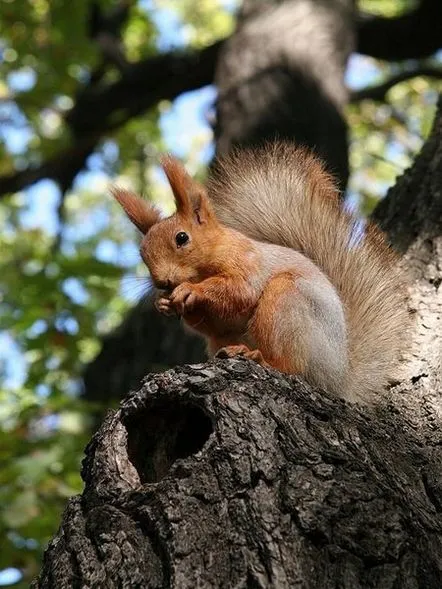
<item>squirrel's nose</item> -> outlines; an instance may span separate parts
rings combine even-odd
[[[169,280],[165,280],[167,281],[156,281],[156,285],[158,289],[167,291],[172,290],[172,282]]]

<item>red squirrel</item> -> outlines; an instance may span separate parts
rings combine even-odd
[[[162,157],[162,164],[175,198],[176,213],[164,220],[151,204],[130,192],[116,187],[112,192],[129,217],[142,233],[141,255],[159,292],[155,307],[163,314],[179,314],[188,326],[206,337],[209,355],[233,356],[238,353],[284,372],[301,375],[309,382],[351,400],[365,401],[388,382],[403,343],[407,317],[402,278],[393,254],[380,231],[370,223],[363,227],[344,210],[333,180],[316,157],[304,148],[284,143],[273,143],[257,149],[237,150],[217,160],[211,172],[206,188],[191,178],[179,161],[170,156]]]

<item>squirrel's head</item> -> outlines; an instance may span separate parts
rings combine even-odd
[[[176,213],[166,219],[162,219],[158,210],[148,202],[132,192],[117,188],[112,189],[113,195],[123,208],[130,220],[143,234],[140,250],[143,259],[150,271],[151,277],[156,286],[161,289],[170,290],[185,281],[198,282],[208,276],[213,259],[214,244],[218,244],[221,227],[216,218],[204,187],[190,177],[180,162],[171,156],[165,156],[160,160],[173,192],[176,205]]]

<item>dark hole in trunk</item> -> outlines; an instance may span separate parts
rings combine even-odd
[[[210,418],[198,407],[188,404],[176,404],[172,405],[170,401],[163,403],[158,403],[137,415],[136,419],[131,419],[126,424],[128,432],[128,452],[129,458],[137,470],[142,483],[153,483],[158,482],[165,477],[176,460],[188,457],[198,452],[209,438],[213,430]]]

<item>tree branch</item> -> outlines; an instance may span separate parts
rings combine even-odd
[[[44,178],[50,178],[65,185],[67,177],[73,179],[83,166],[87,158],[104,135],[122,125],[129,119],[146,111],[162,100],[171,100],[183,92],[199,88],[212,82],[218,53],[222,45],[222,40],[198,52],[180,53],[169,53],[155,56],[131,65],[123,77],[115,83],[100,86],[88,85],[79,93],[75,105],[67,114],[65,119],[72,131],[75,141],[69,148],[35,167],[26,169],[0,178],[0,196],[20,190]]]
[[[123,77],[115,83],[90,89],[86,88],[78,97],[76,103],[67,115],[66,120],[75,134],[80,135],[93,131],[101,133],[125,121],[130,117],[145,111],[152,107],[160,100],[172,100],[183,92],[199,88],[212,82],[218,53],[224,42],[220,41],[198,52],[161,54],[131,65]]]
[[[428,66],[424,66],[413,70],[402,72],[393,76],[381,84],[377,85],[369,86],[353,92],[350,97],[350,103],[356,103],[362,100],[369,99],[379,101],[385,101],[387,92],[398,83],[417,77],[428,77],[438,79],[442,79],[442,69]]]
[[[381,59],[392,60],[415,59],[427,57],[435,53],[442,45],[442,38],[441,7],[440,0],[421,0],[416,9],[396,18],[388,18],[365,15],[361,15],[357,27],[357,52]]]
[[[183,367],[147,377],[141,389],[128,395],[117,412],[109,415],[88,446],[82,472],[85,488],[82,496],[70,499],[58,532],[47,548],[40,577],[33,582],[32,589],[68,589],[75,587],[209,588],[271,588],[308,587],[312,589],[390,587],[440,588],[442,527],[440,480],[442,472],[437,427],[415,431],[408,420],[390,405],[373,408],[352,407],[302,383],[299,379],[265,369],[249,361],[236,359]]]
[[[8,175],[0,177],[0,198],[9,194],[23,189],[45,178],[50,178],[62,186],[65,191],[68,188],[77,174],[83,167],[87,158],[95,148],[99,139],[95,136],[78,141],[61,153],[51,158],[44,162],[39,166],[34,168],[30,168]]]

